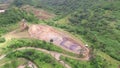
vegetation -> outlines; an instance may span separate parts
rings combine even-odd
[[[67,20],[70,22],[68,23],[60,23],[56,24],[56,23],[53,25],[54,24],[49,24],[51,25],[58,27],[70,32],[71,33],[79,37],[82,37],[86,42],[90,43],[92,49],[98,49],[108,54],[112,57],[118,60],[120,60],[120,54],[119,56],[120,50],[120,32],[119,25],[120,23],[119,18],[120,20],[119,10],[120,8],[118,7],[120,2],[120,1],[110,2],[112,1],[108,2],[110,1],[106,1],[104,2],[106,3],[102,3],[105,1],[103,1],[101,2],[100,3],[96,5],[92,5],[92,7],[90,10],[89,8],[84,10],[80,9],[72,14],[71,15]],[[54,22],[50,22],[53,23],[54,23]],[[112,7],[111,5],[112,3]]]
[[[20,20],[24,18],[29,22],[38,22],[38,20],[32,13],[28,13],[20,9],[18,9],[21,7],[25,5],[29,5],[39,8],[45,9],[53,12],[57,15],[54,19],[45,21],[43,20],[39,20],[40,23],[45,23],[49,25],[63,29],[69,32],[79,38],[82,38],[85,42],[89,44],[91,46],[89,46],[93,52],[95,51],[94,57],[92,57],[90,61],[81,61],[75,60],[68,58],[63,57],[61,58],[74,68],[80,68],[78,67],[85,68],[117,68],[120,62],[120,6],[120,1],[118,0],[72,0],[14,0],[11,4],[11,6],[15,5],[13,6],[20,7],[18,8],[11,8],[5,11],[7,12],[3,13],[0,13],[0,35],[9,31],[16,28],[16,23],[20,21]],[[25,47],[33,47],[46,49],[51,51],[55,51],[66,54],[70,54],[71,56],[71,53],[67,52],[64,50],[56,46],[51,43],[46,43],[46,42],[33,39],[12,39],[7,48],[8,50],[12,50],[16,48]],[[47,60],[45,56],[47,55],[40,52],[35,51],[31,50],[27,50],[29,51],[17,51],[13,53],[11,53],[7,56],[10,58],[17,57],[15,58],[23,57],[28,59],[34,62],[39,66],[38,64],[43,65],[42,67],[46,66],[46,62],[48,66],[52,68],[54,67],[54,63],[50,60],[52,60],[48,54],[47,58],[50,58],[48,59]],[[0,0],[0,3],[4,3],[8,1],[9,0]],[[0,42],[5,42],[5,40],[4,38],[0,38]],[[111,59],[109,59],[107,55],[108,55],[113,58]],[[113,60],[117,61],[119,62],[113,62]],[[56,68],[60,68],[58,67],[56,65]],[[39,55],[36,54],[41,54],[41,56]],[[54,40],[50,40],[51,42]],[[31,54],[32,52],[33,54],[32,56]],[[37,58],[40,57],[42,58]],[[51,63],[50,65],[48,64]],[[45,63],[44,61],[45,59]],[[56,64],[57,64],[56,62],[55,63]]]
[[[5,60],[7,61],[5,63],[7,64],[1,63],[4,65],[0,67],[1,68],[16,68],[20,65],[26,65],[27,67],[28,62],[29,61],[23,58],[10,59],[6,57],[7,58],[4,58],[9,60]]]
[[[120,16],[119,12],[120,8],[120,1],[118,0],[114,1],[114,2],[111,0],[102,1],[100,0],[95,1],[97,0],[88,1],[90,0],[59,0],[61,1],[55,0],[38,0],[41,1],[40,6],[38,3],[36,7],[42,8],[46,8],[51,10],[55,12],[56,14],[60,15],[64,14],[63,15],[73,12],[68,19],[70,23],[64,24],[54,24],[54,20],[53,22],[49,21],[48,24],[51,25],[64,29],[68,31],[73,34],[77,35],[78,36],[82,36],[87,43],[88,41],[93,49],[98,49],[108,54],[112,57],[118,60],[120,60],[120,55],[118,56],[119,52],[120,53],[119,49],[120,50],[120,31],[119,25],[120,23]]]
[[[65,15],[70,13],[78,9],[79,8],[83,9],[81,8],[87,8],[91,6],[91,4],[93,4],[99,1],[96,1],[92,0],[94,1],[84,0],[58,0],[60,1],[56,0],[14,0],[14,2],[12,4],[18,7],[20,7],[27,4],[33,6],[38,7],[36,8],[41,8],[53,11],[55,14],[60,15]]]
[[[3,13],[0,13],[0,34],[3,33],[8,32],[10,29],[9,30],[10,27],[9,26],[14,25],[20,21],[24,18],[25,19],[29,22],[34,22],[32,21],[36,22],[35,21],[37,22],[37,20],[35,16],[31,13],[28,13],[20,9],[16,8],[11,8],[7,10]],[[8,27],[9,27],[8,29],[7,27]]]
[[[34,1],[35,0],[14,0],[12,4],[18,7],[20,7],[24,5],[28,5],[27,4],[32,6],[36,6],[34,5],[38,3],[38,0]]]
[[[79,68],[80,66],[81,68],[114,68],[114,67],[118,67],[118,66],[114,66],[114,64],[110,64],[108,61],[106,61],[106,59],[103,59],[102,57],[99,56],[97,56],[89,61],[79,61],[79,60],[73,60],[74,59],[66,58],[66,57],[61,57],[62,60],[64,60],[67,63],[72,66],[72,68]],[[113,67],[114,66],[114,67]]]
[[[5,25],[14,24],[18,22],[22,19],[24,18],[25,19],[29,22],[32,22],[36,20],[33,14],[30,14],[24,11],[17,8],[13,8],[6,10],[6,12],[5,13],[1,13],[0,16],[0,26],[3,26],[4,28]]]
[[[1,43],[5,42],[5,38],[1,37],[0,38],[0,43]]]
[[[119,67],[119,61],[116,60],[112,58],[103,52],[102,52],[98,50],[93,50],[95,51],[91,51],[90,55],[91,53],[90,60],[88,61],[76,60],[74,59],[62,56],[61,55],[61,60],[65,61],[65,62],[71,66],[73,68],[80,68],[78,67],[85,68],[115,68]]]
[[[13,39],[9,42],[11,43],[8,43],[8,48],[7,46],[8,50],[7,48],[8,51],[7,52],[14,49],[24,47],[30,47],[41,48],[51,51],[55,51],[61,53],[68,54],[74,56],[76,55],[72,53],[64,50],[61,48],[51,43],[48,43],[44,41],[33,39]]]
[[[39,51],[33,50],[24,50],[20,51],[16,51],[8,54],[6,57],[10,59],[14,59],[17,58],[15,59],[20,58],[24,58],[29,60],[33,62],[34,64],[35,62],[35,65],[39,68],[63,68],[63,66],[56,61],[54,61],[56,60],[49,55],[44,53],[43,53]]]

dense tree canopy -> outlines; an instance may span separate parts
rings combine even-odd
[[[13,9],[9,9],[4,12],[6,13],[1,13],[0,16],[0,26],[5,26],[5,25],[17,23],[19,21],[24,18],[28,21],[31,22],[29,21],[33,22],[31,21],[35,20],[35,19],[33,14],[30,14],[24,11],[17,8],[11,8]]]
[[[97,3],[90,6],[92,7],[85,9],[80,9],[77,11],[71,14],[71,18],[70,16],[68,19],[70,23],[69,24],[65,24],[57,25],[57,26],[65,29],[70,32],[78,35],[83,36],[84,39],[86,39],[86,41],[91,43],[94,45],[90,45],[96,49],[98,49],[102,51],[107,53],[108,54],[112,57],[116,59],[120,60],[120,55],[117,55],[120,53],[119,49],[120,51],[120,31],[119,27],[120,21],[120,10],[119,5],[120,7],[120,1],[116,1],[112,2],[109,0],[108,1],[104,1],[96,2]]]

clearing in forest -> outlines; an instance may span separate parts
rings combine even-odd
[[[49,42],[51,42],[56,45],[61,47],[66,50],[74,53],[83,55],[84,57],[88,57],[89,51],[89,49],[82,44],[84,43],[81,43],[75,40],[70,36],[65,33],[62,32],[50,26],[46,25],[32,25],[30,26],[28,31],[31,37],[35,38]]]

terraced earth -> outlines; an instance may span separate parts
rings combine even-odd
[[[50,42],[56,45],[53,45],[61,48],[66,51],[76,54],[80,54],[84,56],[80,58],[79,58],[75,56],[72,56],[57,52],[53,51],[50,51],[45,49],[39,48],[29,47],[25,47],[14,49],[10,52],[15,52],[19,50],[19,51],[27,49],[32,49],[40,51],[46,53],[50,55],[54,58],[57,60],[55,61],[59,61],[59,63],[63,65],[63,66],[67,68],[71,68],[72,67],[68,65],[68,64],[59,58],[62,56],[63,56],[78,60],[89,60],[89,49],[83,45],[83,43],[78,42],[78,40],[76,41],[74,37],[73,39],[70,35],[66,35],[68,34],[62,32],[62,31],[57,30],[50,26],[46,25],[42,25],[32,24],[31,26],[30,24],[28,29],[24,29],[24,30],[20,28],[21,29],[17,29],[3,36],[4,37],[6,38],[6,42],[2,44],[1,46],[4,46],[0,48],[9,47],[5,45],[7,42],[8,41],[14,38],[34,38],[48,42]],[[4,59],[4,58],[8,56],[6,55],[10,53],[9,52],[5,54],[3,54],[0,56],[0,60]],[[32,65],[36,68],[37,68],[36,65],[31,62],[29,62],[28,65],[30,68],[32,68],[31,64]],[[25,68],[25,65],[21,65],[19,66],[17,67],[19,68]],[[4,65],[6,64],[1,64]],[[52,49],[52,46],[51,47]]]

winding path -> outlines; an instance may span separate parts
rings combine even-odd
[[[51,51],[46,50],[44,49],[31,47],[21,47],[23,48],[19,48],[12,51],[13,52],[17,51],[18,50],[31,49],[33,49],[38,50],[51,55],[52,56],[64,66],[67,68],[71,68],[71,66],[70,66],[64,62],[65,61],[60,60],[60,56],[65,56],[71,58],[70,56],[64,54]],[[0,60],[6,57],[7,54],[0,56]],[[75,59],[75,58],[74,57],[74,59]]]

